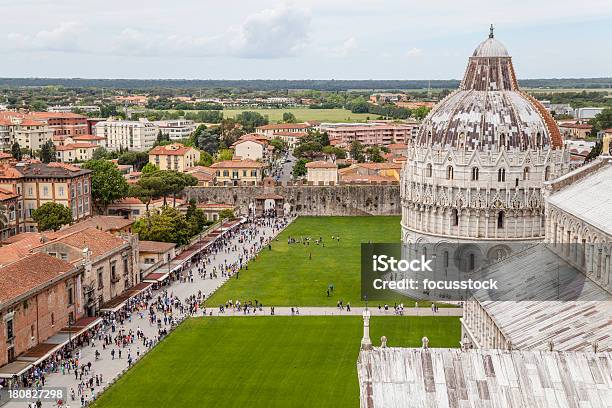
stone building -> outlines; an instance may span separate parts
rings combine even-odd
[[[448,241],[463,242],[490,240],[541,240],[545,233],[543,187],[545,182],[566,173],[570,156],[563,150],[563,141],[556,123],[540,103],[519,88],[511,58],[506,49],[494,36],[492,29],[489,37],[478,46],[469,60],[465,75],[459,88],[436,105],[423,122],[416,138],[407,151],[408,163],[402,171],[401,191],[403,243],[414,243]]]
[[[316,185],[332,185],[337,184],[338,180],[338,167],[335,163],[324,161],[315,161],[313,162],[306,163],[307,175],[307,181]]]

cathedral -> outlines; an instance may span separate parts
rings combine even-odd
[[[528,242],[543,240],[545,233],[544,188],[546,183],[566,173],[569,169],[569,154],[564,151],[562,137],[553,118],[537,100],[519,88],[511,57],[503,44],[495,39],[492,26],[489,37],[478,46],[470,58],[460,87],[437,104],[425,119],[414,142],[408,149],[408,161],[402,172],[401,185],[402,220],[402,239],[405,244],[437,243],[441,242],[458,243],[505,241]]]

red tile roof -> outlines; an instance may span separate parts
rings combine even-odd
[[[76,141],[87,141],[100,140],[104,140],[107,138],[100,136],[98,136],[87,134],[83,135],[79,135],[71,136],[72,139]]]
[[[149,151],[149,155],[178,155],[182,156],[186,154],[189,150],[193,149],[191,147],[187,147],[179,143],[176,143],[163,146],[157,146]]]
[[[0,201],[3,201],[13,199],[19,197],[19,195],[3,188],[0,188]]]
[[[64,151],[73,150],[81,148],[93,148],[95,149],[99,147],[99,146],[89,143],[82,142],[78,143],[74,143],[61,146],[57,146],[55,147],[56,151]]]
[[[170,250],[177,245],[174,243],[170,243],[153,241],[139,240],[139,251],[141,252],[160,253],[164,253]]]
[[[313,162],[306,163],[306,168],[337,168],[337,164],[325,161],[315,161]]]
[[[67,262],[43,253],[36,253],[28,256],[15,262],[0,268],[0,304],[15,300],[31,291],[48,286],[50,281],[60,278],[73,270],[74,266]]]
[[[209,167],[214,168],[261,168],[266,166],[262,163],[251,160],[228,160],[214,163]]]
[[[93,258],[99,257],[116,250],[125,244],[124,240],[113,235],[107,232],[101,231],[95,228],[90,227],[59,238],[54,242],[60,242],[73,247],[81,249],[88,248],[91,252]]]

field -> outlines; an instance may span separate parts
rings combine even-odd
[[[184,323],[98,399],[94,406],[99,408],[118,407],[144,408],[153,407],[217,407],[221,408],[238,407],[359,407],[359,391],[356,369],[356,364],[362,332],[362,319],[358,316],[330,317],[278,317],[217,317],[192,319]],[[423,335],[429,336],[431,347],[456,347],[460,336],[459,318],[445,317],[389,317],[372,317],[371,324],[371,337],[375,345],[380,344],[380,336],[385,335],[390,346],[419,347]]]
[[[257,300],[267,306],[335,306],[338,300],[361,306],[360,295],[360,245],[369,241],[376,243],[400,242],[400,218],[396,216],[380,217],[365,217],[300,217],[281,233],[278,238],[272,245],[272,250],[264,249],[257,258],[249,263],[248,270],[242,270],[239,274],[239,279],[232,279],[220,288],[206,303],[208,307],[215,307],[229,300]],[[309,245],[287,243],[289,236],[297,238],[310,236],[313,242]],[[325,247],[313,244],[320,236],[324,239]],[[334,293],[328,298],[326,291],[331,283],[334,287]],[[330,238],[340,236],[340,243]]]
[[[283,112],[293,112],[298,122],[311,120],[323,122],[364,122],[369,119],[376,119],[379,115],[369,114],[357,114],[345,109],[319,109],[297,108],[267,109],[261,109],[242,108],[238,109],[226,109],[222,111],[225,118],[234,117],[238,114],[244,111],[254,111],[268,117],[270,123],[276,123],[282,120]]]

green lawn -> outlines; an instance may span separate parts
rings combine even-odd
[[[362,319],[358,316],[328,317],[278,317],[217,317],[192,319],[184,323],[106,392],[102,394],[95,406],[101,408],[113,407],[147,408],[152,407],[213,408],[246,407],[250,408],[263,407],[359,407],[359,395],[356,365],[362,331]],[[445,317],[404,317],[372,317],[371,324],[371,337],[375,345],[379,345],[381,335],[387,336],[389,346],[419,347],[423,335],[429,336],[431,347],[456,347],[460,336],[459,318]]]
[[[264,249],[257,258],[249,263],[248,270],[242,270],[239,275],[239,279],[232,279],[220,288],[206,303],[208,307],[215,307],[229,300],[257,300],[267,306],[335,306],[338,300],[361,306],[360,295],[360,271],[361,267],[360,252],[360,243],[388,243],[400,241],[400,216],[376,217],[364,217],[300,217],[280,234],[278,240],[273,243],[271,251]],[[322,236],[326,247],[312,243],[307,246],[287,243],[288,236],[296,237],[309,236],[313,241]],[[334,294],[328,298],[326,291],[329,284],[334,284]],[[340,242],[332,241],[331,237],[340,235]]]
[[[371,114],[357,114],[345,109],[319,109],[297,108],[267,109],[260,109],[241,108],[237,109],[224,109],[223,114],[224,118],[233,117],[244,111],[254,111],[268,117],[270,123],[275,123],[282,120],[283,112],[289,112],[293,113],[298,121],[304,121],[313,120],[323,122],[364,122],[369,119],[376,119],[379,115]]]

